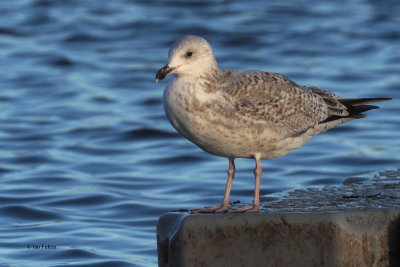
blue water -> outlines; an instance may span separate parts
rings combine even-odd
[[[339,184],[349,176],[399,167],[400,149],[400,30],[400,1],[260,1],[183,1],[163,2],[119,0],[103,1],[2,0],[0,7],[0,245],[0,265],[5,266],[152,266],[157,265],[155,226],[158,217],[168,211],[216,204],[221,200],[226,180],[227,160],[207,154],[177,134],[166,119],[161,100],[166,81],[154,84],[155,72],[166,63],[168,47],[178,38],[190,33],[205,37],[212,44],[221,67],[236,69],[258,69],[285,74],[300,84],[314,85],[347,97],[393,97],[394,101],[382,103],[380,110],[371,111],[367,118],[351,122],[316,137],[304,147],[284,157],[263,162],[264,170],[260,194],[265,198],[296,188],[317,185]],[[253,179],[253,160],[238,159],[231,201],[252,202]],[[31,249],[42,244],[52,248]]]

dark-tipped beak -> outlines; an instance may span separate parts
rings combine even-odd
[[[155,79],[157,83],[159,80],[162,80],[171,74],[174,69],[174,68],[169,67],[168,63],[167,65],[166,65],[159,70],[156,75],[156,78]]]

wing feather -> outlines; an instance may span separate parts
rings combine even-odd
[[[284,75],[274,73],[255,71],[226,71],[223,92],[230,97],[236,112],[249,119],[257,121],[262,121],[275,123],[290,128],[295,132],[299,132],[304,131],[317,124],[324,121],[331,116],[347,116],[348,114],[345,106],[339,102],[339,96],[333,94],[315,87],[300,86],[292,81]]]

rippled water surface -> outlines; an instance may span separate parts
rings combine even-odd
[[[349,176],[399,167],[400,93],[400,3],[396,1],[330,1],[254,1],[250,4],[244,1],[183,1],[163,2],[119,0],[101,1],[2,0],[0,7],[0,175],[0,263],[5,266],[151,266],[157,265],[155,229],[157,218],[168,211],[216,204],[221,200],[226,180],[227,160],[207,154],[177,134],[166,119],[161,100],[166,81],[154,84],[155,72],[166,63],[168,47],[178,38],[190,33],[203,36],[212,44],[221,67],[236,69],[258,69],[285,74],[300,84],[315,85],[347,97],[387,96],[395,99],[381,104],[381,110],[372,110],[367,118],[351,122],[316,137],[304,147],[281,158],[263,162],[264,168],[261,190],[262,198],[296,188],[317,185],[339,184]],[[232,201],[251,202],[254,179],[252,175],[253,161],[240,158],[237,162],[237,176],[233,184]],[[56,246],[48,249],[31,249],[42,244]]]

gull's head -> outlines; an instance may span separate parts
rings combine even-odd
[[[188,35],[177,41],[174,44],[169,50],[168,59],[168,64],[159,70],[156,75],[156,82],[163,79],[171,74],[175,74],[180,77],[187,77],[196,78],[218,66],[217,64],[210,44],[204,39],[198,36]]]

